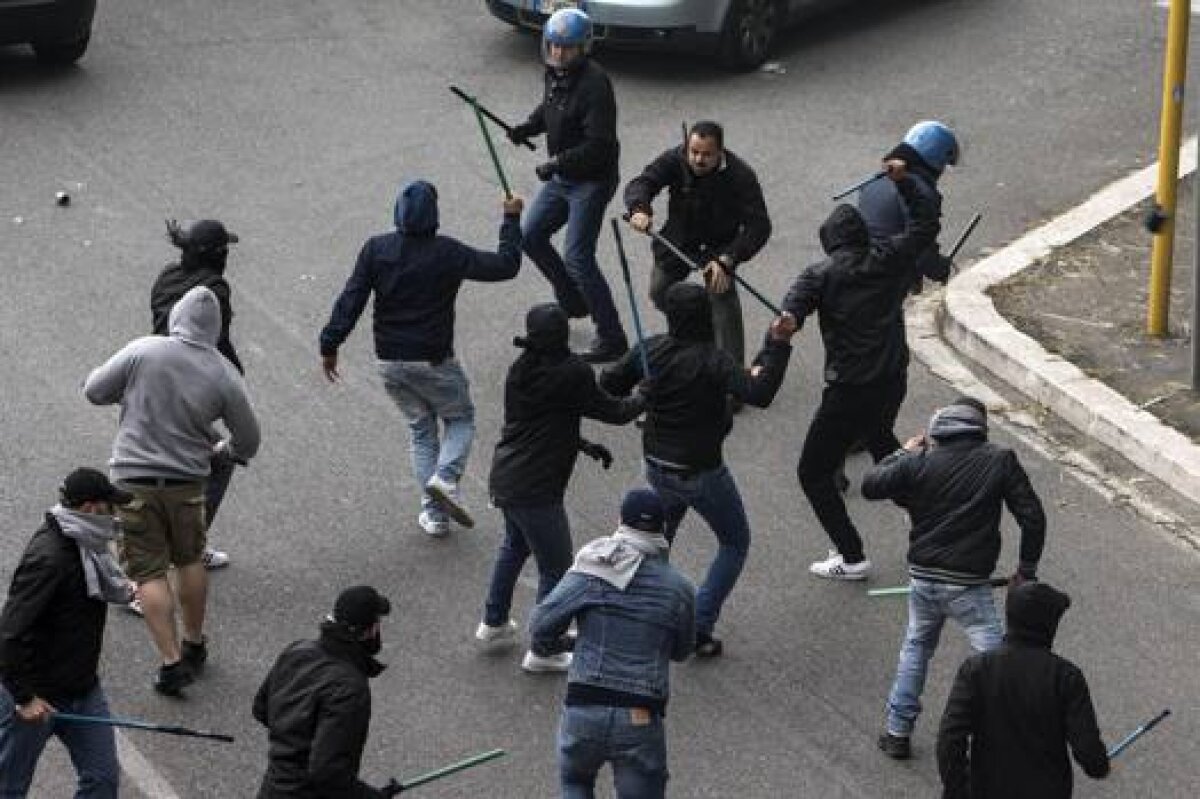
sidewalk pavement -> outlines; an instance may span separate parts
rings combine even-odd
[[[1141,228],[1144,205],[1139,205],[1154,193],[1156,163],[1108,186],[1077,207],[960,272],[944,290],[918,300],[911,317],[918,341],[936,328],[949,344],[985,369],[1167,485],[1190,502],[1200,503],[1200,396],[1189,389],[1192,233],[1193,225],[1191,191],[1181,192],[1172,298],[1171,336],[1158,341],[1139,334],[1145,322],[1150,235]],[[1196,168],[1196,139],[1190,139],[1181,153],[1181,171],[1187,174]]]

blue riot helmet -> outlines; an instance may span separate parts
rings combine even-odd
[[[555,69],[568,69],[584,58],[591,49],[592,39],[592,24],[588,15],[578,8],[563,8],[554,12],[547,21],[543,29],[542,52],[544,63]]]
[[[904,137],[903,142],[911,147],[918,153],[928,166],[940,174],[947,165],[956,165],[960,158],[960,145],[953,130],[941,122],[929,120],[924,120],[913,125]]]

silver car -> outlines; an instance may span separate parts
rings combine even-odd
[[[579,7],[592,19],[596,41],[630,45],[678,47],[716,53],[726,67],[742,70],[755,68],[766,60],[777,37],[787,24],[799,17],[802,11],[822,5],[822,0],[485,0],[485,4],[494,16],[518,27],[540,29],[550,14],[562,7]]]

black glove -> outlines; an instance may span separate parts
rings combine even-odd
[[[527,122],[513,126],[507,130],[507,136],[509,141],[515,145],[523,146],[528,143],[530,136],[534,135],[534,126]]]
[[[560,167],[557,161],[551,160],[535,167],[535,172],[538,178],[543,182],[548,181],[559,172]]]
[[[380,789],[385,797],[393,797],[403,792],[403,787],[395,778],[391,778],[387,784]]]
[[[581,439],[579,445],[579,451],[591,458],[600,462],[603,469],[607,470],[612,466],[613,458],[611,451],[603,445],[585,440]]]

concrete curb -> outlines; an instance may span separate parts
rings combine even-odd
[[[1066,245],[1154,193],[1157,169],[1156,163],[1106,187],[1080,205],[980,261],[951,280],[945,291],[941,317],[941,332],[954,348],[1098,441],[1111,448],[1194,503],[1200,495],[1200,446],[1064,359],[1047,352],[1037,341],[1018,331],[998,313],[987,291],[990,287],[1022,271],[1058,247]],[[1193,137],[1183,146],[1180,169],[1186,174],[1196,169],[1197,141]]]

